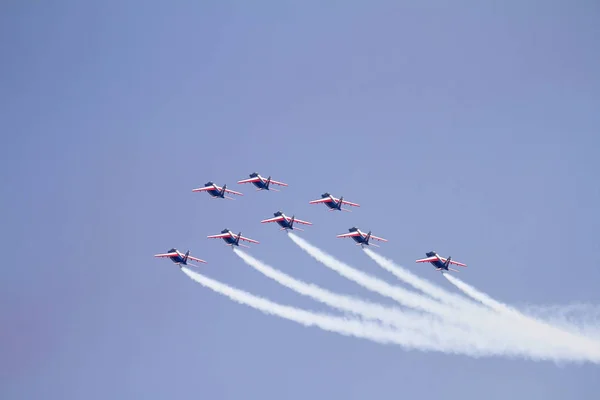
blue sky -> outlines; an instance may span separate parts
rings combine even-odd
[[[115,2],[91,4],[67,0],[34,6],[14,1],[0,5],[2,168],[2,240],[5,266],[0,293],[0,397],[8,399],[203,398],[432,398],[446,395],[458,398],[589,398],[598,392],[597,367],[423,353],[336,335],[267,316],[210,292],[181,274],[170,262],[151,257],[174,246],[207,260],[205,275],[282,303],[318,310],[327,309],[276,284],[247,267],[220,242],[205,238],[226,227],[261,241],[250,254],[294,276],[337,291],[392,304],[318,265],[274,227],[258,223],[278,210],[315,222],[302,236],[337,257],[369,273],[396,282],[347,241],[334,238],[354,225],[389,239],[380,253],[451,290],[450,284],[428,266],[413,263],[431,249],[470,265],[462,279],[510,305],[600,303],[597,232],[600,225],[598,171],[600,84],[600,10],[595,2],[511,2],[502,6],[471,2],[256,2]],[[264,193],[234,183],[254,171],[291,184],[280,193]],[[211,179],[246,193],[234,202],[217,201],[190,191]],[[326,191],[362,205],[352,213],[332,213],[307,203]]]

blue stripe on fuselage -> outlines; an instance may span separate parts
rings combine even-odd
[[[185,264],[185,262],[184,262],[182,257],[178,256],[173,256],[175,257],[170,257],[171,261],[172,261],[177,264],[178,263]]]
[[[287,220],[283,219],[284,220],[276,221],[282,228],[283,228],[294,229],[292,228],[291,228],[289,222]]]
[[[330,208],[333,209],[337,209],[338,205],[337,203],[333,201],[331,201],[323,203]]]
[[[223,240],[229,244],[235,244],[236,240],[230,236],[226,236],[228,237],[223,237]]]
[[[365,241],[364,237],[359,235],[360,236],[351,236],[351,237],[355,242],[360,243],[364,243]]]
[[[437,268],[439,268],[447,270],[447,268],[444,264],[444,263],[439,260],[435,260],[437,261],[430,262],[431,264]]]
[[[264,189],[268,190],[268,189],[263,181],[259,180],[259,181],[252,182],[253,185],[260,189]]]
[[[219,191],[215,189],[212,189],[207,191],[211,196],[216,197],[221,197],[221,195],[220,191]]]

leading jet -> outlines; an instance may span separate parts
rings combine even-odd
[[[351,206],[360,207],[359,204],[343,200],[343,196],[338,199],[326,192],[321,195],[321,199],[313,200],[308,203],[313,204],[323,203],[330,209],[329,211],[343,211],[352,212],[348,209],[342,208],[342,204],[350,205]]]
[[[210,181],[205,184],[205,187],[193,189],[192,192],[200,192],[204,191],[208,193],[212,198],[221,198],[225,199],[236,200],[225,195],[225,193],[229,193],[241,196],[243,196],[243,194],[239,192],[228,189],[226,184],[222,187],[220,187],[211,181]]]
[[[281,230],[298,230],[303,231],[303,229],[296,227],[294,227],[294,223],[302,224],[307,225],[312,225],[312,223],[304,220],[296,219],[294,215],[290,218],[280,211],[278,211],[273,214],[275,216],[272,218],[266,219],[260,222],[263,223],[268,223],[275,222],[281,226]]]
[[[360,245],[364,248],[365,245],[372,245],[376,247],[380,247],[374,243],[370,243],[370,239],[386,242],[389,240],[383,238],[372,235],[370,231],[366,234],[356,227],[348,228],[349,233],[337,235],[337,238],[342,238],[351,237],[356,243],[356,245]]]
[[[176,264],[177,264],[181,269],[183,265],[187,265],[188,260],[194,261],[202,263],[206,263],[208,262],[195,257],[189,256],[190,252],[189,250],[184,254],[183,254],[175,248],[171,248],[167,253],[157,254],[156,253],[155,257],[162,258],[168,258]]]
[[[456,265],[463,267],[467,267],[467,265],[459,262],[453,261],[451,257],[445,258],[439,256],[435,251],[431,251],[426,253],[427,258],[421,259],[416,260],[417,263],[429,262],[435,267],[437,271],[449,271],[459,272],[459,271],[449,267],[450,263]]]
[[[232,247],[235,246],[240,246],[248,248],[250,247],[239,243],[240,240],[246,241],[258,244],[259,242],[255,240],[241,236],[241,232],[236,235],[232,232],[226,228],[219,234],[207,236],[207,238],[220,238],[224,240],[227,245]]]
[[[257,191],[264,190],[280,191],[277,189],[269,187],[272,184],[282,186],[288,186],[288,184],[278,181],[272,180],[270,175],[267,179],[263,177],[255,171],[248,176],[251,178],[238,181],[238,184],[252,183],[257,189]]]

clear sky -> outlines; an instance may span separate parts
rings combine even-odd
[[[380,253],[451,290],[456,290],[429,266],[413,263],[431,249],[470,265],[460,278],[500,300],[514,305],[600,303],[598,262],[600,110],[600,8],[596,1],[545,1],[481,2],[357,2],[126,1],[102,2],[59,1],[35,3],[7,0],[0,5],[0,100],[3,273],[0,282],[0,397],[4,399],[236,399],[379,398],[544,399],[595,398],[600,388],[597,365],[561,365],[517,359],[472,358],[406,350],[302,327],[231,302],[191,281],[169,261],[151,257],[174,246],[210,262],[201,268],[205,275],[282,303],[320,311],[327,308],[287,290],[249,268],[221,243],[205,238],[227,227],[261,241],[250,254],[292,275],[337,291],[392,304],[344,279],[312,260],[274,227],[259,224],[278,210],[315,222],[301,236],[364,271],[397,283],[348,241],[334,238],[354,225],[388,239]],[[261,192],[234,183],[254,171],[291,184],[279,193]],[[333,213],[307,203],[326,191],[362,205],[352,213]],[[210,180],[241,190],[245,196],[229,202],[190,192]]]

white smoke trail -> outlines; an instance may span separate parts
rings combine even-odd
[[[518,311],[496,301],[448,274],[444,273],[445,277],[464,292],[473,294],[472,298],[500,313],[516,316],[522,321],[530,323],[534,320],[546,319],[548,323],[545,327],[555,330],[551,325],[557,325],[573,333],[582,334],[590,338],[596,339],[600,337],[600,307],[593,307],[588,305],[582,314],[582,306],[559,307],[554,307],[545,318],[531,316],[527,319]],[[364,249],[365,253],[379,265],[394,275],[399,279],[438,300],[469,312],[484,312],[481,307],[461,297],[447,291],[422,278],[416,276],[405,269],[397,265],[392,261],[381,256],[369,249]],[[576,322],[572,319],[562,318],[558,315],[572,314],[576,309],[583,315],[587,316],[585,323],[581,320]],[[590,320],[593,315],[597,315],[595,321]],[[537,329],[544,326],[537,323]],[[542,308],[538,307],[536,311],[541,312]]]
[[[558,347],[566,350],[578,352],[587,353],[594,357],[600,356],[600,341],[593,340],[586,336],[576,333],[565,331],[536,319],[527,316],[515,309],[492,298],[488,295],[478,290],[459,279],[447,273],[443,273],[444,277],[467,295],[487,306],[499,313],[509,317],[519,324],[517,328],[525,329],[531,335],[553,343]]]
[[[561,304],[550,305],[543,305],[525,304],[521,307],[518,307],[525,313],[543,319],[559,319],[570,323],[579,324],[579,323],[600,326],[600,305],[584,303]]]
[[[530,331],[526,327],[512,326],[504,315],[490,313],[471,313],[459,310],[397,286],[393,286],[385,282],[357,270],[345,264],[290,232],[289,237],[300,247],[318,261],[347,278],[370,290],[391,298],[406,306],[437,315],[448,323],[456,324],[469,329],[469,335],[476,337],[483,335],[492,338],[501,338],[505,341],[506,349],[517,350],[524,353],[529,352],[537,356],[582,359],[600,359],[600,347],[592,342],[585,346],[578,346],[572,340],[566,342],[562,340],[550,342],[545,341],[547,332],[538,330]]]
[[[413,274],[407,270],[399,266],[392,261],[370,250],[365,248],[364,252],[381,267],[391,273],[402,281],[410,285],[435,299],[458,308],[467,309],[482,309],[479,305],[474,303],[468,299],[447,291],[440,287],[428,281]]]
[[[241,304],[246,305],[270,315],[274,315],[300,324],[308,327],[315,326],[327,331],[354,337],[368,339],[381,344],[397,344],[409,349],[414,349],[424,351],[442,350],[446,352],[456,354],[465,353],[449,347],[444,349],[425,337],[396,330],[386,329],[374,324],[312,312],[288,306],[285,306],[232,287],[185,268],[181,270],[192,279],[200,284]],[[467,354],[474,356],[478,354]]]
[[[476,332],[458,328],[430,318],[428,314],[416,314],[412,312],[404,312],[398,309],[391,309],[378,304],[365,301],[331,292],[316,285],[303,282],[269,266],[249,255],[237,249],[233,249],[235,253],[249,265],[268,277],[300,294],[305,295],[339,310],[384,322],[390,326],[400,327],[413,331],[417,334],[429,337],[443,348],[450,346],[455,349],[470,353],[477,352],[484,354],[488,352],[523,353],[522,349],[513,349],[506,345],[506,335]],[[531,351],[524,351],[525,355]]]
[[[443,318],[447,321],[468,327],[477,326],[469,315],[461,313],[449,306],[398,286],[391,285],[386,282],[359,271],[345,264],[307,242],[303,239],[289,232],[288,236],[301,248],[311,256],[321,263],[348,279],[366,288],[379,294],[390,298],[405,306],[422,311],[428,312]]]
[[[408,311],[386,307],[382,305],[335,293],[315,285],[298,280],[282,272],[271,267],[240,250],[234,249],[235,253],[247,264],[269,278],[288,288],[300,294],[311,298],[336,309],[371,319],[383,322],[388,326],[397,327],[415,331],[422,335],[432,337],[439,342],[453,343],[454,346],[459,346],[469,332],[443,324],[427,315],[423,315]],[[488,344],[491,340],[485,340]],[[476,341],[471,338],[471,342]]]
[[[592,361],[600,364],[600,357],[593,359],[590,355],[582,356],[569,354],[561,355],[544,353],[538,354],[526,351],[522,352],[512,348],[498,350],[470,348],[466,347],[458,348],[451,346],[445,347],[433,342],[428,338],[399,330],[390,330],[377,325],[350,319],[336,317],[324,314],[315,313],[289,306],[285,306],[232,287],[199,274],[184,267],[182,271],[192,279],[200,284],[241,304],[247,305],[269,315],[274,315],[307,326],[316,326],[326,331],[338,333],[343,335],[366,339],[383,344],[396,344],[408,349],[414,349],[424,351],[442,351],[446,353],[463,354],[475,357],[487,355],[515,356],[520,354],[536,360],[571,361]]]
[[[573,332],[583,334],[595,340],[600,340],[600,306],[595,304],[575,303],[574,304],[556,305],[535,305],[527,304],[519,307],[525,315],[541,320],[553,325],[559,326],[563,329]]]

